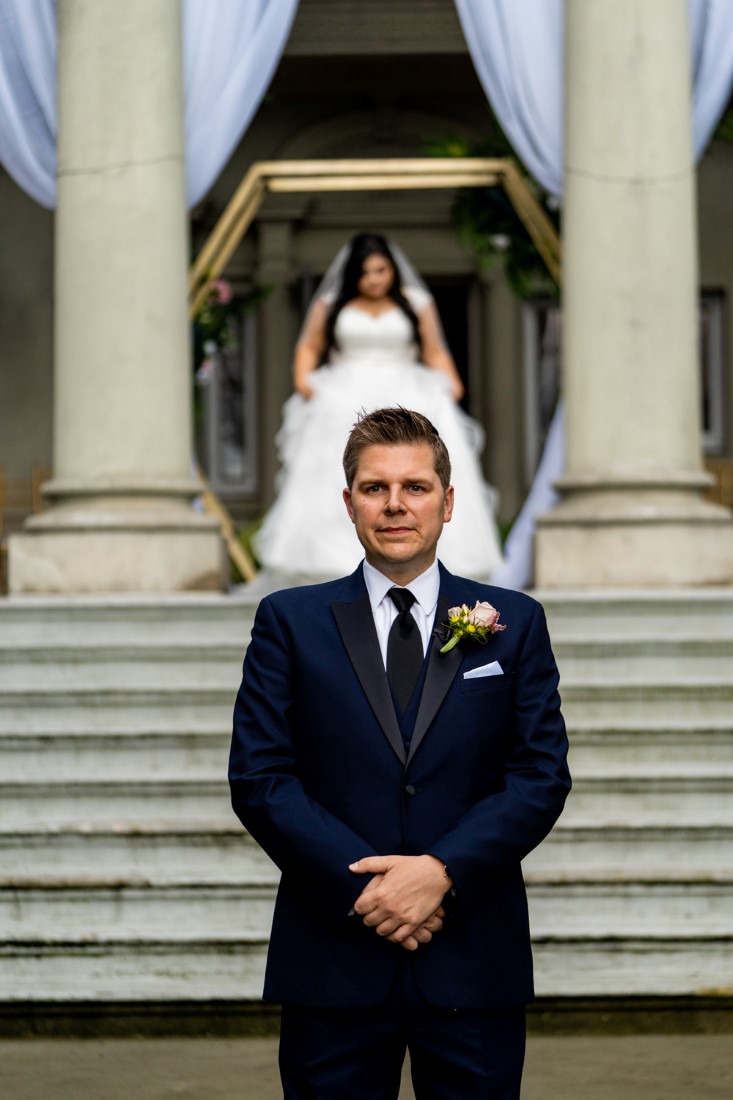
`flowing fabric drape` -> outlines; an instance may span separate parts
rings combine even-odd
[[[454,0],[469,51],[486,96],[511,145],[527,169],[548,193],[558,196],[562,193],[563,79],[563,0]]]
[[[563,122],[564,100],[563,71],[563,0],[455,0],[468,48],[488,100],[505,133],[526,168],[550,195],[563,195]],[[726,0],[689,0],[692,87],[693,142],[696,159],[702,154],[729,99],[733,82],[733,4]],[[562,472],[564,457],[562,409],[559,403],[533,484],[505,545],[505,564],[491,576],[496,583],[510,587],[527,587],[533,580],[533,544],[537,517],[559,499],[552,487]]]
[[[43,206],[54,206],[56,157],[56,43],[55,5],[51,0],[0,0],[0,162],[22,189]]]
[[[250,122],[265,93],[286,44],[299,0],[183,0],[183,27],[186,175],[188,203],[191,207],[203,197],[218,176]],[[42,206],[53,207],[56,201],[56,37],[55,0],[0,0],[0,161],[16,182]]]

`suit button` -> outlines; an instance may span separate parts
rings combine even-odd
[[[411,784],[407,784],[405,787],[405,792],[408,796],[412,797],[417,793],[415,787]]]

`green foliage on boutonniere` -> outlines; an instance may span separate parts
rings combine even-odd
[[[472,610],[465,604],[449,609],[447,629],[451,636],[447,642],[440,649],[441,654],[446,653],[455,647],[462,638],[467,637],[484,645],[489,635],[502,631],[507,627],[499,622],[500,613],[489,603],[477,601]]]

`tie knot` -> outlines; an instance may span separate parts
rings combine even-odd
[[[389,597],[391,598],[397,609],[401,613],[409,611],[415,601],[415,596],[409,589],[403,588],[392,587],[388,592]]]

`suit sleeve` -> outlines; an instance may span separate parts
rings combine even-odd
[[[567,740],[564,721],[560,712],[559,679],[542,607],[535,603],[517,663],[514,736],[506,764],[504,789],[484,798],[469,809],[446,834],[430,846],[429,851],[447,866],[455,884],[456,895],[461,904],[470,904],[472,897],[480,896],[497,874],[516,868],[524,857],[543,840],[559,817],[571,785],[567,762]]]
[[[295,732],[291,727],[293,692],[293,658],[289,642],[270,601],[265,598],[258,609],[243,668],[243,678],[235,703],[229,775],[233,809],[244,825],[293,885],[307,893],[309,903],[331,918],[345,918],[367,881],[366,875],[356,878],[347,866],[361,857],[377,854],[372,847],[306,793],[298,775]]]

